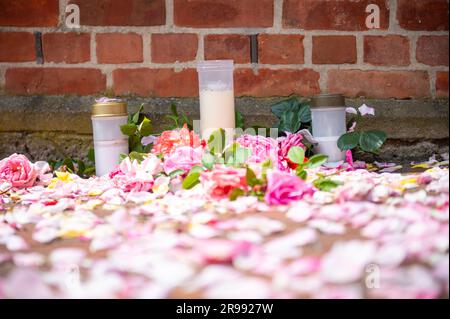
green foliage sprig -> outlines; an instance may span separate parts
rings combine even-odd
[[[378,154],[379,149],[383,146],[387,139],[387,135],[385,132],[378,130],[371,130],[367,131],[359,131],[349,132],[341,136],[338,141],[338,146],[342,151],[351,150],[355,149],[360,151],[369,153]],[[352,117],[348,123],[349,128],[356,124],[358,124],[363,117],[360,111],[356,110],[357,114]]]
[[[272,113],[279,119],[275,126],[279,129],[280,134],[284,132],[295,133],[302,129],[310,129],[311,125],[311,112],[309,104],[305,102],[300,102],[296,96],[293,96],[276,104],[271,107]]]
[[[121,130],[123,134],[129,137],[129,144],[130,152],[144,153],[148,153],[151,149],[151,145],[144,146],[141,142],[142,138],[149,136],[152,134],[153,127],[150,119],[142,113],[145,104],[142,104],[136,113],[129,115],[127,124],[121,126]]]

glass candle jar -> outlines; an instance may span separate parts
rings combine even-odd
[[[345,153],[338,148],[337,143],[338,139],[344,134],[346,133],[346,112],[345,99],[342,95],[336,94],[319,94],[321,95],[314,96],[311,101],[312,125],[312,131],[314,138],[318,143],[318,145],[315,149],[316,153],[327,155],[330,162],[337,162],[345,159]]]
[[[202,137],[207,140],[212,133],[219,129],[224,129],[227,135],[233,137],[235,126],[235,111],[234,88],[233,78],[234,64],[233,60],[219,60],[217,61],[209,61],[199,62],[197,67],[199,78],[200,104],[200,126]]]
[[[96,175],[98,176],[102,176],[107,174],[114,170],[120,162],[120,154],[129,154],[129,148],[128,137],[121,132],[120,126],[127,124],[128,117],[127,110],[127,105],[125,102],[114,100],[96,103],[92,107],[92,119],[95,157]]]

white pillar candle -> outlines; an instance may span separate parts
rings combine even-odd
[[[337,162],[345,159],[345,152],[340,150],[337,144],[338,139],[344,134],[346,133],[346,113],[345,100],[343,96],[338,94],[321,94],[313,97],[311,102],[312,124],[312,130],[314,138],[319,144],[315,149],[316,153],[327,155],[329,162]]]
[[[228,137],[232,138],[234,134],[235,124],[235,109],[234,90],[233,75],[234,65],[233,61],[227,60],[222,61],[209,61],[199,62],[197,68],[199,76],[200,106],[200,118],[201,134],[204,139],[208,139],[213,132],[219,129],[224,129]]]
[[[120,126],[127,124],[128,117],[127,112],[127,105],[126,103],[114,100],[104,100],[93,105],[92,114],[93,133],[95,158],[96,174],[98,176],[102,176],[107,174],[114,170],[120,162],[120,154],[128,154],[129,148],[128,137],[121,132]]]

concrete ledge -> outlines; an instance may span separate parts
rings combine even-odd
[[[84,157],[91,144],[91,133],[90,106],[96,97],[56,96],[0,96],[0,158],[15,152],[25,153],[34,159],[58,159],[67,155],[79,157]],[[368,118],[360,125],[366,129],[381,129],[388,133],[389,141],[382,151],[381,159],[394,159],[401,161],[424,159],[436,153],[448,152],[449,128],[449,99],[435,100],[384,100],[350,99],[346,101],[349,106],[359,106],[364,103],[376,108],[377,116]],[[152,119],[156,132],[164,130],[169,123],[165,117],[169,112],[169,107],[172,102],[177,103],[179,111],[195,119],[199,117],[198,99],[157,99],[129,98],[129,112],[135,112],[141,103],[145,103],[145,111]],[[282,99],[280,98],[261,99],[251,98],[240,98],[236,101],[238,110],[244,115],[247,125],[257,125],[272,126],[276,119],[270,112],[270,106]]]

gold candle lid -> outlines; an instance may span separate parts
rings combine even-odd
[[[103,99],[96,102],[92,107],[92,117],[99,117],[122,116],[128,116],[127,109],[127,103],[123,101],[119,100],[111,100]]]
[[[343,95],[339,94],[320,94],[313,97],[312,96],[311,103],[311,108],[338,108],[345,107],[345,99]]]

